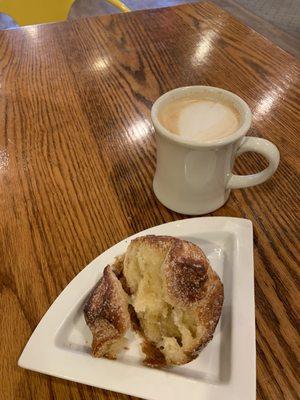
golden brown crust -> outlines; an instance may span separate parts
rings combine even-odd
[[[180,241],[180,239],[175,238],[175,237],[159,235],[144,235],[146,236],[141,236],[136,238],[132,240],[129,246],[134,245],[136,242],[141,243],[147,243],[147,245],[152,245],[159,248],[169,248],[171,242]]]
[[[142,330],[141,334],[145,338],[142,348],[146,355],[145,364],[152,366],[159,366],[184,364],[194,359],[212,338],[221,313],[224,295],[223,286],[218,276],[212,269],[203,251],[193,243],[172,237],[148,235],[134,239],[130,244],[125,255],[117,257],[112,268],[108,266],[104,269],[103,277],[92,293],[84,309],[86,321],[93,334],[93,355],[97,356],[116,357],[117,352],[114,346],[124,335],[130,324],[130,319],[126,297],[126,292],[134,306],[139,285],[138,281],[146,271],[151,271],[154,266],[160,265],[160,281],[161,289],[158,290],[172,315],[173,325],[178,335],[172,339],[172,333],[161,333],[161,340],[155,344]],[[146,324],[144,311],[139,317],[136,313],[136,318],[143,318],[142,324]],[[139,271],[141,261],[144,264],[144,272]],[[155,345],[160,355],[156,361]],[[128,281],[129,273],[134,273]],[[151,346],[151,354],[146,353]],[[162,321],[163,327],[167,321]],[[149,294],[150,286],[146,290]]]
[[[165,276],[165,280],[169,296],[170,296],[175,304],[183,306],[190,306],[199,301],[205,296],[208,277],[209,262],[201,249],[193,243],[178,239],[172,240],[170,242],[170,249],[165,260],[164,265],[163,272]]]
[[[163,259],[161,270],[163,285],[162,291],[168,304],[174,309],[178,310],[181,315],[188,312],[191,318],[195,323],[197,333],[193,332],[193,336],[183,344],[180,345],[181,355],[178,359],[173,358],[166,362],[168,365],[183,364],[188,362],[195,358],[212,338],[221,313],[224,295],[223,290],[223,286],[218,276],[212,269],[207,258],[201,249],[196,245],[190,242],[176,238],[167,236],[158,236],[151,235],[138,238],[132,241],[127,250],[125,257],[125,268],[124,272],[126,277],[126,270],[129,271],[132,264],[132,259],[138,256],[140,252],[144,253],[150,250],[154,253],[163,255]],[[157,365],[154,360],[151,356],[151,364],[147,363],[148,356],[145,361],[149,366],[161,366],[161,359],[157,360]],[[133,295],[136,289],[133,285],[131,288]],[[168,351],[163,351],[168,359]],[[140,318],[145,318],[142,313]],[[165,340],[164,345],[168,346]],[[146,335],[146,340],[150,339]]]
[[[220,318],[224,299],[224,292],[223,285],[218,276],[212,269],[210,275],[209,279],[210,283],[206,295],[202,302],[199,303],[197,307],[198,320],[202,323],[205,328],[206,332],[197,346],[189,352],[186,353],[188,360],[187,362],[191,361],[196,358],[204,347],[212,340],[214,332]]]
[[[116,358],[115,350],[118,340],[122,339],[124,335],[130,326],[130,317],[128,311],[128,304],[127,297],[118,279],[110,266],[108,266],[104,269],[102,277],[92,292],[87,301],[84,308],[84,314],[86,322],[90,329],[93,335],[92,352],[95,357],[99,357],[104,356],[108,358]]]

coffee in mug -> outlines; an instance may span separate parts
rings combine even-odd
[[[228,103],[222,102],[216,98],[216,99],[197,96],[188,96],[183,98],[175,99],[162,106],[158,114],[158,118],[160,122],[168,131],[181,137],[194,140],[200,143],[223,138],[232,134],[240,127],[240,121],[239,114],[235,108]]]
[[[249,106],[239,96],[223,89],[207,86],[192,86],[175,89],[161,96],[154,104],[151,111],[151,116],[156,133],[157,151],[156,170],[153,182],[153,190],[160,202],[172,210],[183,214],[198,215],[209,213],[221,207],[228,199],[231,189],[243,188],[260,184],[270,178],[277,169],[279,162],[279,152],[276,146],[267,140],[260,138],[246,136],[251,124],[252,115]],[[232,174],[235,157],[249,150],[263,155],[268,160],[269,166],[259,173],[243,176]]]

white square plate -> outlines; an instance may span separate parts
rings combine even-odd
[[[148,229],[122,241],[109,249],[95,259],[73,279],[51,306],[35,330],[27,344],[18,362],[21,367],[70,380],[151,400],[242,400],[254,400],[256,395],[255,317],[252,225],[249,220],[223,217],[206,217],[176,221]],[[212,340],[196,360],[183,366],[162,370],[149,368],[142,365],[138,341],[134,334],[129,334],[130,348],[119,360],[97,359],[90,356],[91,335],[84,321],[83,314],[83,306],[88,294],[100,277],[105,266],[113,261],[114,257],[124,252],[131,239],[145,234],[168,235],[179,237],[196,243],[203,249],[224,284],[225,296],[222,315]]]

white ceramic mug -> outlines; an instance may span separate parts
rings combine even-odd
[[[231,189],[244,188],[260,184],[264,182],[272,176],[278,167],[280,155],[277,147],[269,141],[261,138],[245,136],[251,125],[252,116],[249,106],[238,96],[228,91],[208,86],[192,86],[175,89],[166,93],[156,100],[151,111],[151,116],[156,133],[157,149],[157,162],[153,185],[154,192],[160,202],[168,208],[179,213],[194,215],[206,214],[220,208],[227,201]],[[158,111],[171,100],[196,94],[198,93],[206,97],[217,97],[222,100],[233,105],[240,115],[241,124],[238,130],[229,136],[209,142],[200,143],[189,139],[185,139],[168,131],[158,120]],[[267,168],[256,174],[242,176],[233,174],[232,171],[235,158],[244,152],[255,152],[261,154],[267,159],[269,164]]]

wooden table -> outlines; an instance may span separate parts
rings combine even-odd
[[[280,0],[254,0],[246,2],[246,6],[244,6],[245,0],[209,0],[214,4],[225,10],[247,25],[263,35],[283,49],[299,58],[300,56],[300,34],[297,38],[296,11],[298,4],[298,0],[285,0],[284,6],[279,7]],[[109,3],[101,0],[75,0],[68,15],[68,19],[78,18],[84,16],[91,16],[121,12]],[[206,2],[204,0],[124,0],[127,6],[132,10],[149,9],[169,6],[173,6],[185,3]],[[274,20],[271,24],[268,19]],[[299,22],[298,24],[298,33],[299,31]],[[293,25],[293,18],[295,23]]]
[[[50,305],[72,278],[88,263],[107,248],[129,235],[151,226],[185,217],[165,209],[154,197],[151,186],[155,165],[155,145],[149,110],[153,101],[163,92],[182,85],[205,84],[223,87],[235,92],[248,102],[254,114],[252,134],[272,140],[280,149],[281,161],[278,173],[265,184],[251,189],[234,191],[226,206],[212,214],[250,218],[254,225],[256,317],[257,327],[257,399],[297,399],[297,334],[296,327],[299,298],[297,290],[299,221],[299,158],[299,63],[291,56],[213,5],[203,4],[78,20],[68,23],[36,26],[0,33],[0,130],[1,134],[0,163],[1,216],[0,319],[0,386],[1,399],[129,399],[123,396],[17,368],[17,360],[30,335]],[[256,171],[264,165],[257,155],[247,155],[237,161],[235,169],[240,173]]]

